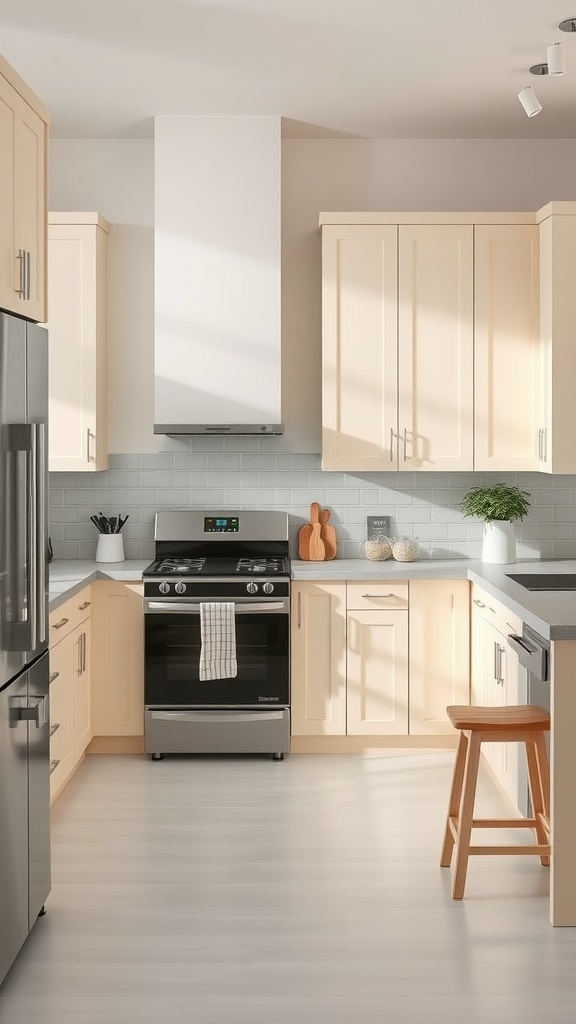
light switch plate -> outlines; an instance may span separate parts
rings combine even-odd
[[[386,535],[389,535],[390,527],[390,516],[367,516],[367,538],[372,537],[377,532],[382,532]]]

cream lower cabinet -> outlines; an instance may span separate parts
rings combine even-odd
[[[293,735],[341,736],[346,734],[346,583],[297,583],[292,586],[291,691],[291,726]]]
[[[97,214],[51,213],[49,219],[48,321],[50,358],[49,391],[50,434],[49,441],[49,468],[53,471],[91,472],[106,469],[108,464],[106,390],[106,252],[109,224]]]
[[[470,586],[468,581],[438,581],[416,580],[410,582],[409,616],[410,634],[410,733],[421,735],[454,735],[454,730],[446,715],[447,705],[470,703],[470,625],[469,598]]]
[[[521,619],[475,585],[472,590],[471,639],[472,663],[472,703],[482,706],[504,706],[518,704],[519,695],[518,659],[507,643],[508,633],[519,634],[522,628]],[[525,756],[516,743],[484,743],[482,747],[482,753],[498,781],[512,802],[516,805],[518,796],[518,758]]]
[[[444,711],[449,703],[469,703],[469,584],[465,581],[416,581],[403,583],[373,580],[363,583],[297,583],[293,585],[292,652],[292,731],[294,736],[344,736],[455,735]]]
[[[38,322],[46,320],[46,255],[48,114],[44,107],[4,59],[0,56],[0,308]]]
[[[89,586],[50,615],[50,717],[51,727],[50,750],[51,772],[50,782],[51,800],[56,799],[80,761],[92,737],[91,708],[91,624],[90,619],[91,595]]]
[[[92,731],[94,736],[142,736],[144,715],[143,669],[143,585],[138,582],[108,581],[99,580],[94,587],[94,603],[92,617],[92,626],[97,642],[94,646],[93,656]]]

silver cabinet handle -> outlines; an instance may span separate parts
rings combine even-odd
[[[390,462],[394,462],[393,453],[393,448],[394,430],[392,426],[390,429],[390,447],[389,458]]]
[[[547,460],[547,428],[539,428],[539,461],[546,462]]]
[[[361,595],[364,599],[377,599],[395,597],[401,596],[393,593],[381,594],[372,594],[366,593]]]
[[[484,608],[486,604],[479,599],[474,599],[474,603],[478,606],[482,608]]]
[[[60,763],[60,759],[54,759],[50,760],[50,766],[49,770],[50,774],[51,775]]]
[[[85,631],[82,635],[83,641],[83,672],[87,671],[86,670],[87,662],[87,644],[86,635]]]
[[[301,591],[298,592],[297,609],[297,628],[300,629],[301,627],[301,617],[302,599],[302,595]]]
[[[26,251],[25,262],[25,299],[30,300],[31,294],[31,289],[30,285],[31,277],[31,255],[30,251]]]
[[[56,722],[51,725],[50,730],[50,737],[52,737],[55,732],[60,728],[60,723]]]
[[[62,628],[63,626],[69,622],[69,618],[65,617],[64,617],[57,623],[53,623],[53,628],[56,629]]]
[[[91,432],[89,426],[87,429],[87,461],[89,464],[91,460],[90,451],[90,444]]]
[[[497,645],[496,641],[493,641],[493,677],[496,682],[498,682],[498,662],[497,649]]]
[[[82,637],[81,634],[78,638],[77,643],[78,652],[77,653],[77,673],[79,677],[82,673]]]
[[[19,286],[16,293],[22,298],[25,298],[25,250],[19,248],[16,259],[20,261],[19,274]]]
[[[49,684],[53,683],[59,676],[60,675],[59,671],[55,671],[51,673],[50,672],[49,680]]]
[[[90,606],[91,602],[90,601],[86,601],[82,603],[82,604],[78,606],[79,610],[84,610],[88,607]]]
[[[407,430],[408,429],[404,428],[403,433],[403,461],[406,462],[407,460]]]

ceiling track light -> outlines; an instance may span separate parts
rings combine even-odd
[[[545,75],[556,76],[562,76],[565,72],[565,63],[562,43],[555,43],[547,47],[547,63],[541,63],[531,66],[529,70],[531,74],[539,76]]]
[[[538,114],[543,109],[531,87],[527,86],[518,93],[518,98],[524,109],[528,117],[532,117]]]
[[[576,32],[576,18],[568,18],[559,23],[558,27],[561,31],[566,32]]]

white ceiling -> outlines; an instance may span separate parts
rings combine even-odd
[[[53,137],[130,137],[150,135],[152,115],[283,115],[288,135],[354,135],[374,137],[576,138],[576,35],[559,32],[557,23],[576,14],[576,0],[526,0],[224,0],[0,0],[0,51],[51,110]],[[562,40],[567,56],[567,74],[561,78],[530,76],[529,66],[546,60],[546,45]],[[516,96],[527,83],[532,85],[544,108],[537,117],[527,118]]]

